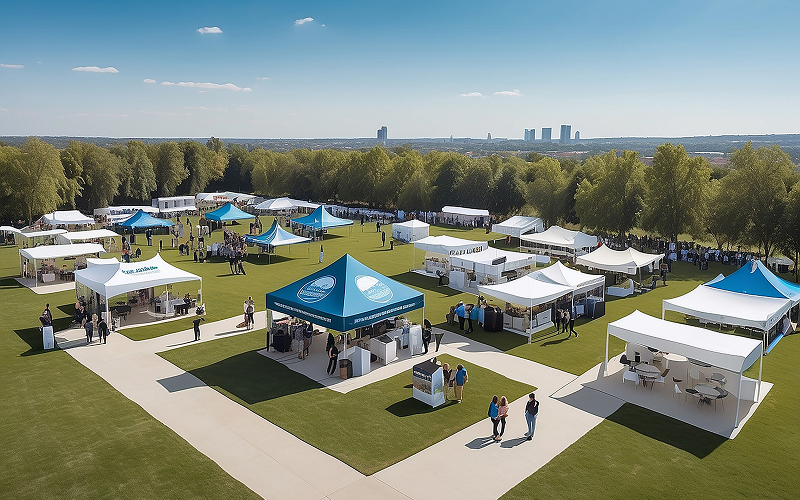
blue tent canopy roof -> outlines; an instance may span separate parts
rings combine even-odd
[[[337,331],[346,331],[370,325],[387,318],[394,317],[424,307],[424,294],[384,276],[362,264],[346,253],[335,262],[323,269],[273,292],[266,294],[266,305],[268,309],[285,313]]]
[[[706,283],[707,286],[723,290],[758,296],[789,299],[795,304],[800,302],[800,285],[786,281],[774,275],[762,262],[755,260],[743,266],[728,276],[715,282]]]
[[[275,246],[280,246],[301,243],[305,243],[311,241],[311,238],[308,238],[295,235],[286,231],[278,225],[277,218],[267,231],[257,236],[245,236],[245,240],[249,243],[253,243],[262,246],[270,245]]]
[[[124,227],[139,228],[164,227],[168,227],[173,225],[173,222],[167,220],[156,218],[145,212],[140,209],[135,214],[117,225]]]
[[[292,220],[291,222],[310,227],[316,230],[350,225],[354,224],[352,220],[338,218],[332,215],[321,205],[310,214],[306,216]]]
[[[247,213],[239,209],[230,203],[228,203],[213,211],[206,214],[205,218],[209,220],[220,221],[228,221],[248,219],[254,218],[255,216]]]

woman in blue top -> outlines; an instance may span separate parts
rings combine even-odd
[[[468,328],[467,333],[473,333],[473,320],[478,321],[478,307],[472,304],[468,304]]]
[[[490,403],[488,411],[488,416],[492,422],[493,428],[492,439],[497,440],[498,438],[498,427],[500,420],[498,417],[499,412],[498,403],[498,396],[494,395]]]

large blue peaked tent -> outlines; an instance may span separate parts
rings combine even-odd
[[[286,231],[278,225],[277,218],[267,231],[257,236],[245,236],[245,240],[249,243],[253,243],[260,246],[280,246],[310,242],[311,238],[304,237],[295,235]]]
[[[422,308],[424,317],[424,294],[384,276],[362,264],[346,253],[329,266],[306,277],[273,292],[266,294],[266,306],[269,311],[279,311],[337,331],[343,332],[373,324],[379,321]]]
[[[336,217],[330,214],[324,207],[320,206],[310,214],[306,216],[292,220],[292,223],[303,225],[315,230],[352,225],[354,221]]]
[[[205,219],[222,222],[238,220],[251,219],[256,217],[239,209],[230,203],[226,203],[225,205],[205,215]]]
[[[119,226],[134,229],[160,227],[168,227],[173,225],[173,222],[163,219],[156,218],[141,210],[138,210],[135,214],[119,224]]]

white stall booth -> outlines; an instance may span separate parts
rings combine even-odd
[[[81,242],[91,242],[103,245],[108,251],[112,252],[117,251],[117,242],[121,242],[119,234],[107,229],[96,229],[92,230],[69,232],[57,235],[58,244],[71,244]]]
[[[475,288],[479,285],[487,285],[507,282],[529,273],[537,266],[537,255],[525,253],[507,251],[490,247],[482,251],[461,255],[451,255],[449,261],[450,265],[449,282],[450,287],[461,290]],[[548,263],[549,258],[545,257]]]
[[[423,239],[429,236],[429,224],[415,219],[414,219],[400,223],[394,223],[392,226],[392,237],[396,240],[406,243],[408,243]]]
[[[102,245],[94,243],[78,243],[67,245],[45,245],[32,248],[24,248],[19,250],[20,260],[20,277],[34,279],[34,286],[38,286],[39,282],[46,283],[53,283],[58,279],[71,282],[75,271],[85,265],[85,256],[91,256],[98,257],[100,253],[106,252]],[[55,259],[74,259],[68,268],[66,263],[58,266]]]
[[[500,223],[492,225],[492,231],[498,233],[508,235],[519,239],[523,234],[533,233],[539,233],[543,231],[544,227],[542,219],[537,217],[519,216],[514,216]]]
[[[595,318],[604,315],[605,307],[598,307],[598,305],[605,302],[605,277],[601,275],[588,274],[569,268],[557,261],[555,264],[534,272],[530,276],[539,280],[572,287],[576,290],[573,293],[573,314],[577,316],[585,315],[591,318]]]
[[[452,225],[475,226],[479,227],[486,223],[490,217],[488,210],[453,206],[444,206],[441,211],[440,218],[440,222]]]
[[[488,243],[484,241],[472,241],[443,235],[441,236],[430,236],[414,242],[414,259],[411,270],[423,274],[430,276],[438,276],[447,275],[450,270],[450,264],[449,260],[451,255],[464,255],[482,251],[488,249]],[[425,258],[422,269],[417,270],[416,253],[418,249],[425,252]]]
[[[528,234],[520,236],[520,251],[540,253],[558,258],[567,258],[574,261],[575,257],[588,253],[597,246],[598,240],[596,236],[586,234],[582,232],[570,230],[557,226],[552,226],[545,231],[538,233]]]
[[[82,226],[93,225],[96,221],[91,217],[87,216],[76,210],[69,210],[67,211],[56,211],[43,215],[40,220],[42,224],[48,224],[54,226]]]

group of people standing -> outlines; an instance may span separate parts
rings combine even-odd
[[[225,230],[224,235],[224,248],[219,252],[226,255],[230,266],[232,274],[240,274],[245,275],[246,273],[243,266],[243,262],[247,256],[247,249],[246,249],[244,237],[237,234],[237,232]]]
[[[488,411],[488,416],[492,423],[492,439],[495,441],[501,441],[506,427],[506,420],[508,416],[509,406],[507,397],[494,395],[490,403]],[[539,403],[535,398],[535,394],[531,393],[525,407],[525,417],[528,428],[528,432],[523,435],[528,440],[532,440],[535,429],[536,421],[538,415]]]
[[[554,321],[556,329],[556,333],[568,333],[568,338],[573,334],[578,338],[578,333],[574,330],[575,318],[575,314],[568,309],[556,309],[553,314],[554,316]]]
[[[442,367],[443,371],[445,401],[449,400],[449,392],[452,388],[454,392],[454,401],[460,404],[463,400],[463,390],[465,385],[468,381],[468,375],[466,369],[462,364],[458,364],[455,370],[451,370],[449,363],[443,363]]]

